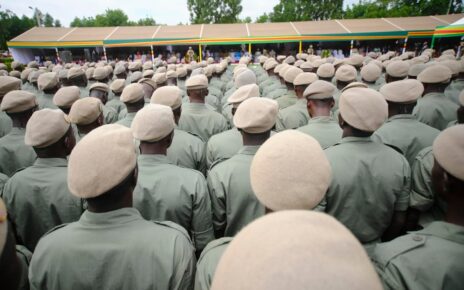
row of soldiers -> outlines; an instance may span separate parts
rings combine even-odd
[[[431,49],[416,58],[410,52],[397,56],[393,53],[357,55],[341,60],[302,54],[272,58],[261,56],[256,66],[245,57],[235,66],[226,59],[217,64],[211,59],[201,63],[173,64],[131,62],[52,65],[41,67],[33,61],[24,68],[15,62],[9,76],[0,76],[0,132],[0,169],[3,202],[0,206],[0,266],[11,265],[1,273],[9,288],[34,289],[260,289],[346,288],[399,289],[458,289],[463,287],[464,268],[460,260],[464,255],[462,206],[464,125],[464,65],[455,58],[454,51],[446,51],[438,58],[433,58]]]

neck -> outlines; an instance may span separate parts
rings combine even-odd
[[[246,146],[259,146],[263,144],[270,136],[270,131],[258,134],[249,134],[245,132],[241,131],[243,141],[243,145]]]
[[[189,97],[190,103],[199,103],[204,104],[205,102],[205,101],[204,97],[190,96]]]
[[[12,118],[12,123],[13,127],[20,128],[26,128],[26,125],[28,120],[14,118],[13,120]]]
[[[160,142],[152,143],[141,142],[139,148],[142,155],[167,155],[167,151],[168,147],[167,147]]]
[[[127,207],[130,208],[132,207],[132,194],[127,194],[125,195],[131,197],[129,198],[124,198],[118,201],[113,201],[112,203],[102,204],[95,206],[91,203],[88,203],[88,207],[87,208],[90,212],[97,213],[103,213],[113,211]]]
[[[331,111],[330,108],[326,107],[314,107],[316,108],[312,109],[310,113],[311,117],[318,117],[329,116],[331,115]]]

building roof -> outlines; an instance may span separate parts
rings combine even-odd
[[[35,27],[14,38],[8,42],[8,47],[70,47],[103,46],[111,47],[122,46],[177,45],[208,44],[270,43],[275,42],[317,41],[384,39],[391,39],[411,37],[428,37],[432,36],[436,27],[450,24],[464,17],[463,13],[446,15],[411,17],[363,19],[349,19],[299,22],[265,23],[212,24],[196,25],[112,27],[89,27],[69,28]]]

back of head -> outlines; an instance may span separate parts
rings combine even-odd
[[[21,88],[21,81],[18,79],[14,77],[8,76],[0,76],[0,98],[7,94],[9,92],[13,90],[20,90]]]
[[[69,131],[70,125],[64,113],[61,110],[43,109],[33,113],[26,126],[25,140],[25,144],[37,148],[44,148],[56,143]]]
[[[217,267],[211,289],[215,290],[242,289],[267,290],[288,289],[360,289],[382,289],[379,279],[363,247],[350,231],[332,217],[322,213],[292,210],[269,214],[256,220],[243,229],[232,241],[223,255]]]
[[[276,101],[270,99],[264,98],[254,97],[244,100],[238,107],[233,119],[234,125],[239,129],[247,133],[253,134],[257,134],[266,132],[271,130],[275,124],[277,116],[278,110],[278,105]]]
[[[255,84],[256,82],[256,77],[255,73],[251,70],[250,69],[246,69],[238,74],[235,78],[235,79],[234,83],[236,88],[238,88],[245,85],[251,84]]]
[[[59,81],[58,76],[56,73],[52,72],[47,72],[49,73],[44,73],[39,76],[37,81],[39,90],[44,91],[56,88],[59,86]]]
[[[163,105],[171,107],[172,111],[178,108],[182,105],[182,90],[175,86],[163,86],[165,87],[158,88],[154,91],[151,97],[150,103],[155,104]]]

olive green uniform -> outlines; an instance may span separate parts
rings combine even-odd
[[[374,142],[368,137],[345,137],[337,144],[325,150],[332,169],[332,180],[325,198],[325,211],[336,218],[343,224],[364,244],[378,242],[385,230],[389,227],[394,211],[406,211],[409,205],[410,187],[410,168],[408,162],[402,155],[386,145]]]
[[[457,79],[453,81],[452,81],[445,91],[445,96],[447,97],[455,103],[459,105],[460,105],[459,100],[459,95],[464,88],[464,79]]]
[[[411,166],[412,165],[418,152],[424,148],[432,145],[433,141],[439,135],[440,131],[416,120],[411,114],[400,114],[391,117],[378,129],[375,132],[372,136],[373,140],[393,147],[399,149],[406,158]]]
[[[11,131],[12,127],[12,121],[8,115],[3,111],[0,111],[0,138],[6,135]]]
[[[0,194],[1,194],[4,187],[6,183],[9,178],[8,176],[2,173],[0,173]]]
[[[31,259],[32,259],[32,253],[25,247],[21,245],[16,245],[16,255],[18,259],[21,270],[21,275],[19,287],[18,289],[21,290],[30,290],[28,276],[28,271]]]
[[[207,187],[206,180],[200,172],[191,169],[178,167],[170,162],[165,155],[147,155],[143,154],[138,156],[138,178],[137,185],[133,193],[134,207],[139,210],[142,216],[148,220],[153,220],[162,221],[166,220],[174,222],[185,228],[191,235],[195,244],[196,250],[201,251],[214,237],[212,222],[211,205]]]
[[[426,290],[445,289],[464,289],[464,227],[454,224],[443,222],[434,222],[422,230],[396,239],[387,243],[378,244],[374,252],[373,260],[377,271],[383,283],[385,289],[422,289]]]
[[[72,222],[78,220],[83,211],[81,200],[73,196],[69,191],[67,183],[67,160],[60,158],[38,158],[33,165],[23,170],[18,172],[9,179],[6,184],[3,191],[3,198],[7,208],[10,218],[14,222],[17,235],[22,244],[33,252],[41,236],[54,227],[66,223]]]
[[[315,117],[309,120],[307,125],[298,128],[298,130],[315,138],[320,144],[323,149],[325,149],[336,144],[341,140],[343,132],[338,123],[333,117],[325,116]]]
[[[288,107],[279,111],[276,124],[276,131],[282,131],[286,129],[295,129],[302,126],[306,125],[310,119],[307,108],[307,99],[298,99],[295,104]]]
[[[25,133],[25,128],[13,127],[11,131],[6,135],[0,139],[0,173],[7,174],[5,175],[11,176],[19,169],[32,165],[36,158],[36,154],[32,147],[25,145],[24,141]]]
[[[268,87],[268,91],[264,90],[262,96],[265,97],[270,98],[275,100],[283,96],[288,93],[288,90],[286,86],[281,84],[276,84],[276,85]],[[279,103],[279,108],[283,109],[281,108]]]
[[[50,290],[67,289],[71,290],[76,289],[138,289],[142,290],[155,289],[191,289],[193,284],[195,260],[194,249],[185,230],[181,227],[171,222],[156,222],[144,220],[138,211],[133,208],[123,208],[116,210],[102,213],[84,212],[78,221],[50,232],[41,239],[34,253],[29,270],[29,278],[32,289],[46,289]]]
[[[228,159],[235,155],[243,146],[242,136],[236,127],[228,130],[221,133],[215,135],[210,138],[207,144],[206,151],[206,160],[208,169],[213,163],[219,160],[223,160]]]
[[[224,236],[233,236],[245,226],[257,218],[264,214],[264,207],[256,198],[251,187],[250,180],[250,170],[251,162],[256,152],[260,146],[243,146],[238,153],[231,158],[214,166],[214,164],[209,172],[207,180],[211,198],[213,215],[213,225],[216,233],[220,233],[224,232]]]
[[[426,124],[439,130],[442,130],[446,128],[449,122],[456,120],[457,117],[456,112],[459,106],[453,102],[442,93],[428,93],[418,100],[417,104],[414,109],[413,114],[416,119]]]
[[[104,105],[115,110],[118,115],[122,110],[126,108],[125,104],[121,101],[119,96],[114,96]]]
[[[274,99],[278,102],[279,108],[280,110],[284,109],[293,105],[297,102],[297,98],[296,94],[294,90],[288,90],[286,93],[276,98],[272,98]],[[272,97],[273,93],[268,94]]]
[[[195,290],[209,290],[211,286],[217,266],[223,254],[227,248],[232,239],[231,237],[225,237],[213,241],[208,244],[203,251],[198,261],[197,266],[195,278]]]
[[[49,108],[50,109],[58,109],[58,108],[53,102],[53,100],[54,94],[48,94],[43,92],[39,92],[36,96],[37,96],[37,100],[39,109]]]
[[[130,128],[133,120],[136,114],[136,112],[130,112],[132,113],[127,113],[123,119],[121,119],[114,124],[117,124],[122,125],[126,127]]]
[[[199,137],[187,132],[181,130],[175,129],[173,138],[171,146],[167,149],[167,157],[175,164],[179,166],[197,170],[203,173],[206,173],[206,163],[205,144]]]
[[[118,115],[114,109],[105,105],[104,107],[103,105],[103,110],[104,124],[110,124],[115,123],[118,119]]]
[[[179,129],[198,135],[205,142],[212,136],[228,129],[227,120],[220,114],[216,112],[212,111],[207,108],[205,104],[197,103],[184,103],[182,110],[182,114],[179,121]]]

